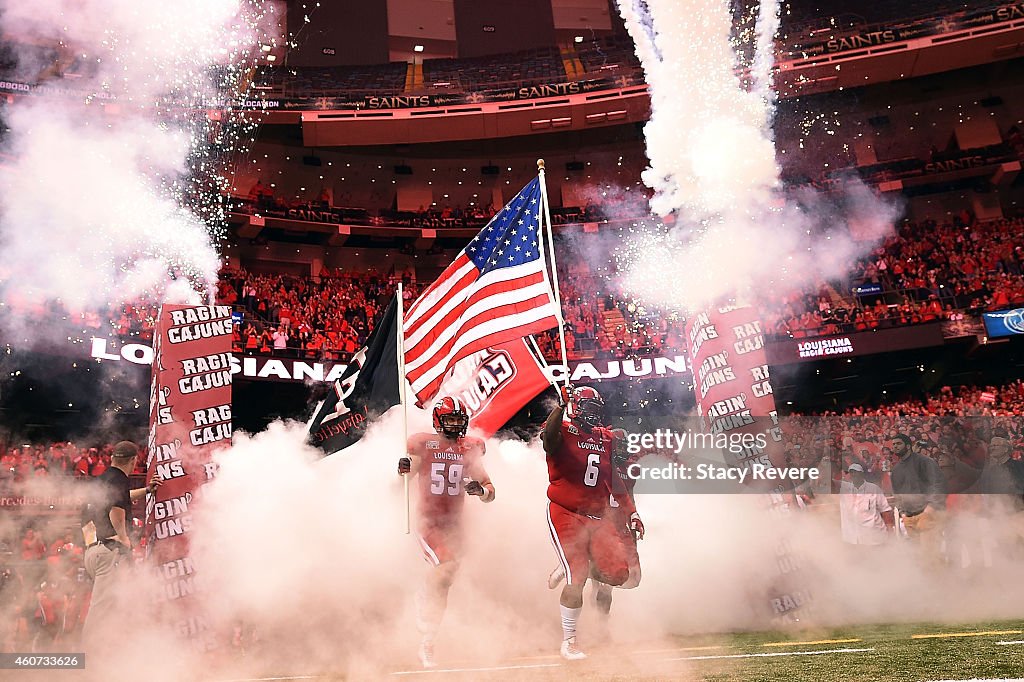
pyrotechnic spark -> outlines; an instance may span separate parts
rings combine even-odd
[[[672,308],[693,310],[725,300],[748,299],[760,292],[784,293],[828,273],[840,272],[864,246],[854,244],[848,232],[835,239],[818,215],[785,198],[772,127],[776,100],[770,86],[775,53],[774,40],[779,24],[778,0],[767,0],[742,15],[733,35],[728,1],[680,0],[620,0],[620,10],[635,44],[651,91],[652,115],[644,130],[650,166],[641,176],[654,193],[650,206],[656,215],[672,217],[670,231],[660,224],[640,228],[618,252],[625,290],[642,301]],[[860,220],[891,221],[893,212],[866,193],[856,211]],[[845,216],[828,215],[832,227],[845,228]],[[737,74],[736,65],[748,69]]]
[[[220,263],[215,244],[225,235],[230,182],[229,163],[255,139],[258,120],[240,113],[252,82],[259,44],[274,44],[272,4],[235,0],[183,0],[173,3],[140,3],[133,0],[42,0],[34,4],[5,2],[3,24],[9,35],[29,35],[58,44],[75,56],[73,76],[47,89],[47,99],[27,97],[9,105],[7,117],[15,159],[0,192],[4,207],[0,233],[5,248],[0,259],[0,281],[6,298],[29,304],[56,302],[71,309],[77,321],[88,311],[106,318],[128,301],[206,302],[212,298]]]

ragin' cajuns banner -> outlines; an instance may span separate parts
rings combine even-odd
[[[686,335],[693,371],[698,415],[704,429],[712,433],[746,433],[763,436],[764,447],[752,445],[739,454],[724,453],[727,465],[749,468],[757,464],[782,469],[786,464],[765,348],[762,326],[755,310],[749,307],[725,307],[696,314],[687,322]],[[807,613],[810,597],[800,573],[800,557],[794,554],[786,541],[787,528],[781,525],[773,558],[777,572],[768,569],[771,577],[765,593],[753,595],[778,622],[791,621]],[[758,481],[752,487],[771,494],[765,496],[766,506],[772,513],[784,518],[800,500],[789,491],[793,484],[768,487],[772,482]]]
[[[197,648],[208,649],[216,645],[199,614],[197,574],[189,552],[189,535],[201,488],[216,476],[216,467],[210,458],[214,451],[231,444],[232,430],[231,397],[231,363],[232,319],[230,306],[201,306],[164,305],[153,334],[155,339],[151,396],[151,420],[147,466],[147,480],[158,475],[164,482],[155,494],[147,497],[145,532],[147,540],[147,557],[163,586],[160,598],[176,608],[167,610],[177,621],[175,630],[189,635]]]
[[[735,461],[726,463],[746,467],[756,463],[768,466],[784,466],[784,457],[761,324],[752,308],[723,308],[694,315],[687,323],[686,334],[693,371],[698,416],[704,428],[713,434],[722,432],[764,434],[765,448],[754,445],[735,455]]]
[[[495,433],[528,402],[551,385],[542,366],[524,339],[518,339],[476,353],[456,364],[451,375],[442,386],[438,396],[453,396],[459,398],[469,415],[472,431],[484,437],[489,437]]]

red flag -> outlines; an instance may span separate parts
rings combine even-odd
[[[462,402],[470,416],[472,429],[484,437],[492,436],[521,408],[550,385],[540,364],[523,339],[515,340],[477,352],[457,363],[450,378],[442,385],[441,394],[456,397]]]

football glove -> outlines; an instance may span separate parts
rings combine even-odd
[[[633,533],[636,540],[642,540],[645,532],[644,526],[637,512],[632,512],[629,522],[629,528]]]

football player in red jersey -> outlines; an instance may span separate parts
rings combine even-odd
[[[633,524],[632,513],[627,516],[612,494],[609,499],[609,515],[622,538],[626,551],[627,564],[629,568],[629,577],[626,582],[618,586],[623,589],[630,589],[639,585],[641,578],[641,570],[637,546],[637,541],[643,537],[643,527],[641,522],[636,532],[632,528]],[[636,481],[627,475],[628,467],[638,461],[639,457],[628,452],[626,445],[627,434],[625,429],[611,429],[613,437],[613,461],[616,473],[622,484],[625,493],[636,507],[633,492]],[[593,581],[592,597],[595,606],[606,621],[610,613],[613,591],[612,586],[600,581],[593,571],[590,576]],[[560,562],[551,573],[548,581],[549,589],[555,589],[565,578],[565,570]]]
[[[629,530],[642,537],[643,525],[613,465],[614,435],[602,423],[604,419],[604,403],[599,393],[591,387],[567,388],[562,390],[562,403],[553,410],[546,421],[542,435],[549,470],[548,503],[548,521],[551,538],[565,575],[565,584],[560,595],[560,605],[563,635],[560,653],[566,660],[579,660],[586,657],[576,643],[576,626],[583,604],[583,591],[589,575],[610,586],[624,586],[630,578],[629,550],[619,525],[624,513],[629,522]],[[618,504],[619,512],[610,503]]]
[[[426,560],[433,567],[416,597],[417,624],[422,635],[419,657],[424,667],[434,667],[433,642],[446,608],[448,593],[456,572],[462,544],[462,509],[465,495],[477,496],[484,502],[492,502],[495,496],[494,487],[480,460],[485,452],[484,440],[466,435],[470,420],[460,401],[453,397],[443,397],[433,407],[433,426],[436,433],[415,433],[408,438],[407,455],[399,460],[398,472],[403,475],[416,475],[418,483],[418,540]]]
[[[643,526],[641,521],[635,529],[632,516],[639,518],[635,510],[635,499],[633,493],[636,481],[627,475],[628,467],[637,461],[638,457],[631,455],[626,448],[627,435],[625,429],[613,429],[613,461],[617,475],[634,511],[627,513],[623,507],[616,502],[614,496],[610,498],[610,515],[614,520],[614,525],[621,535],[626,554],[629,576],[626,582],[618,587],[628,590],[639,585],[641,577],[641,571],[636,542],[643,537]],[[612,602],[612,586],[595,579],[594,601],[604,618],[609,615]]]

